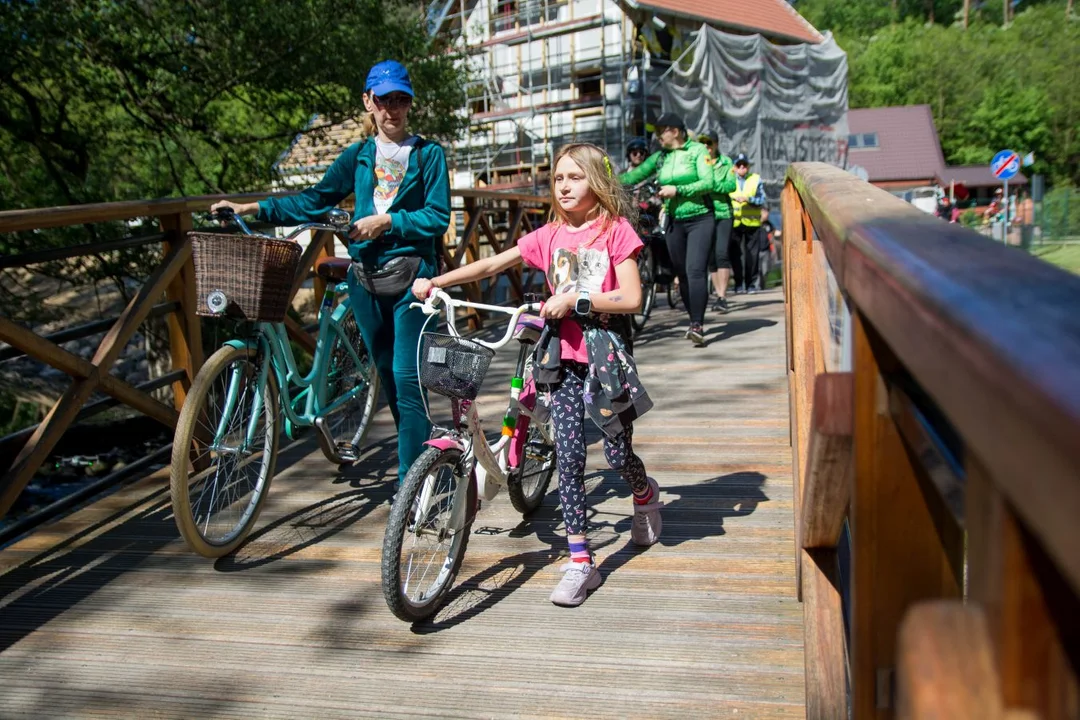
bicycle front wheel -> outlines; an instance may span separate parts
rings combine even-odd
[[[513,471],[508,478],[507,489],[512,506],[524,516],[528,516],[540,506],[546,493],[556,467],[555,446],[545,438],[544,434],[534,421],[523,416],[519,421],[519,427],[527,421],[527,432],[521,467]],[[553,437],[553,428],[549,419],[546,428],[549,437]]]
[[[327,417],[331,435],[339,454],[344,458],[358,458],[374,415],[380,390],[378,374],[373,360],[360,335],[353,313],[349,311],[342,320],[341,327],[345,340],[356,354],[355,358],[342,341],[342,336],[335,334],[331,345],[327,384],[327,395],[331,401],[352,392],[352,397]]]
[[[476,488],[470,475],[462,472],[460,450],[429,447],[414,462],[394,499],[385,533],[381,563],[383,595],[394,616],[408,622],[420,621],[434,614],[450,589],[461,563],[468,542],[472,513],[476,505]],[[465,508],[454,508],[460,483],[466,483],[464,490]],[[455,531],[450,525],[457,509],[463,513],[463,527]]]
[[[266,499],[275,468],[279,443],[279,413],[276,380],[266,358],[261,357],[255,350],[224,346],[211,356],[197,375],[180,413],[173,444],[170,490],[174,517],[178,529],[190,548],[203,557],[218,558],[239,547],[255,523]]]

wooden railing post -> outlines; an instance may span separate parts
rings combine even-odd
[[[168,315],[167,321],[172,369],[183,369],[186,373],[186,378],[173,383],[174,406],[178,411],[182,407],[188,391],[204,360],[200,318],[196,313],[197,302],[193,259],[189,256],[179,272],[169,284],[166,292],[167,300],[178,302],[180,306],[178,310]],[[185,212],[163,216],[158,220],[165,235],[164,246],[164,255],[168,255],[171,249],[189,241],[186,234],[193,228],[191,214]]]
[[[934,524],[933,514],[921,489],[916,469],[890,413],[884,373],[895,370],[895,360],[857,311],[854,316],[854,428],[855,479],[850,514],[853,553],[852,566],[851,666],[853,717],[857,720],[894,718],[893,682],[897,632],[906,609],[921,600],[960,597],[962,588],[955,574],[955,556],[962,548],[945,548]]]
[[[336,256],[335,237],[331,234],[317,252],[313,262],[315,266],[324,259]],[[321,277],[316,274],[313,282],[315,311],[317,315],[323,298],[326,292],[327,282]]]
[[[1050,561],[1026,531],[1003,495],[992,482],[988,470],[972,457],[967,460],[967,518],[969,557],[969,600],[985,609],[994,658],[1006,709],[1031,711],[1043,720],[1074,720],[1080,716],[1080,686],[1076,662],[1080,653],[1080,605]]]

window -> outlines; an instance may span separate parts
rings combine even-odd
[[[578,99],[602,96],[602,73],[599,69],[594,71],[581,72],[576,75],[577,95]]]
[[[878,137],[877,133],[863,133],[859,134],[850,134],[848,137],[848,143],[849,149],[868,148],[875,148],[879,147]]]

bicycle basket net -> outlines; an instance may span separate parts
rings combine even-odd
[[[474,400],[478,394],[494,353],[489,349],[473,341],[449,335],[424,333],[421,339],[420,380],[422,385],[430,391],[452,398]]]

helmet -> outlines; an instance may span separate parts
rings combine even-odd
[[[642,138],[634,138],[626,145],[626,157],[628,161],[632,151],[639,150],[647,154],[648,154],[648,143]]]

